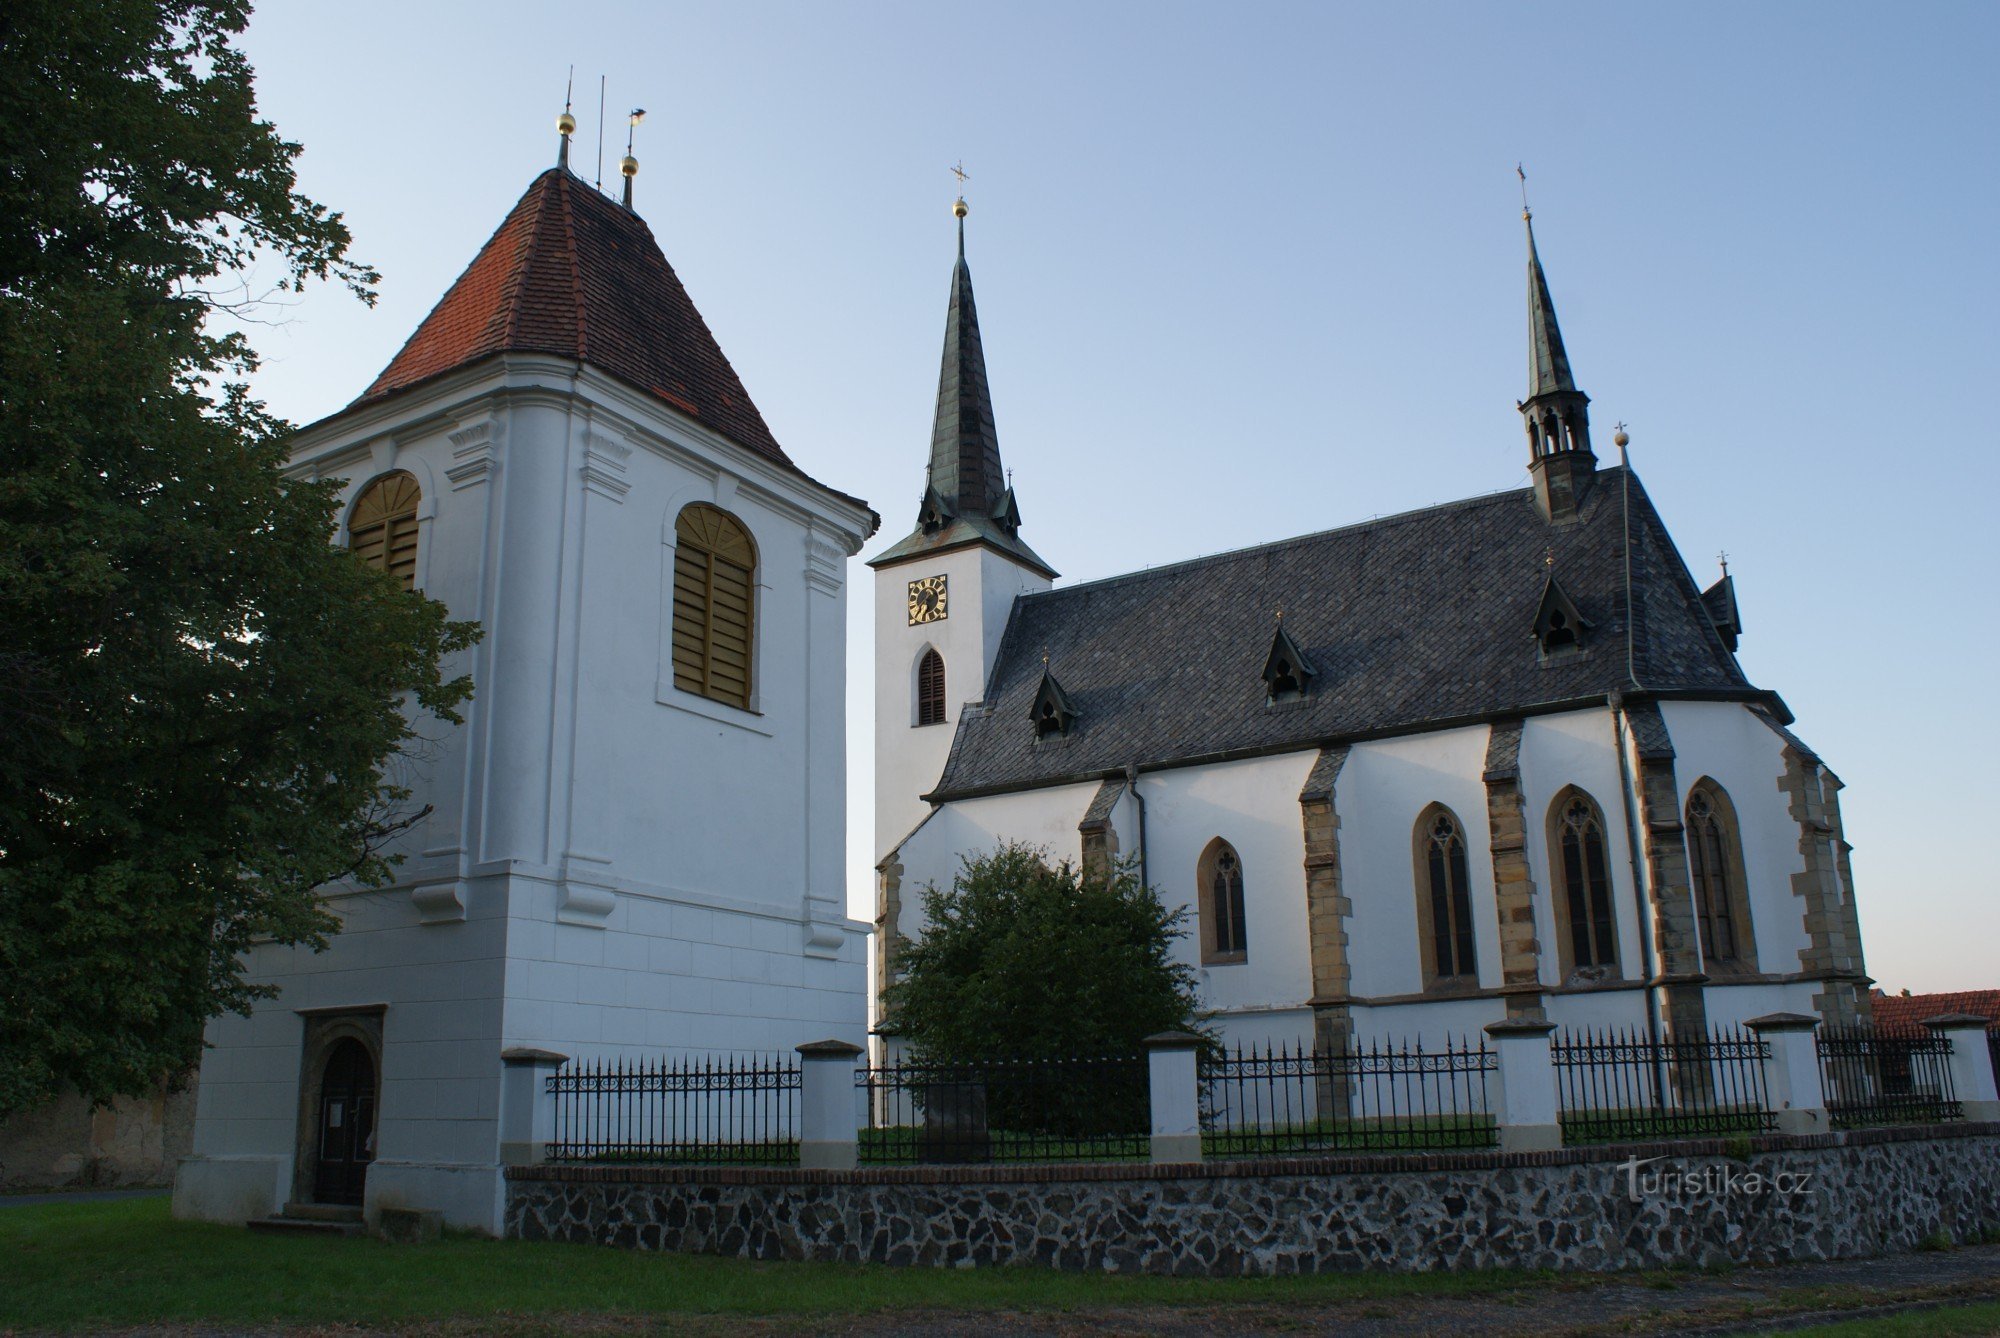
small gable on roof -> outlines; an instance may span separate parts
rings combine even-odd
[[[1310,679],[1319,672],[1296,644],[1280,622],[1276,628],[1262,674],[1270,699],[1274,700],[1303,695]]]
[[[1733,578],[1725,573],[1717,582],[1702,593],[1702,602],[1722,639],[1732,653],[1737,650],[1742,627],[1739,610],[1734,592]]]
[[[1552,572],[1547,579],[1533,625],[1533,634],[1544,655],[1559,654],[1582,648],[1585,635],[1592,625],[1582,614]]]
[[[1078,714],[1068,695],[1046,665],[1032,701],[1030,715],[1038,739],[1053,735],[1066,736]]]

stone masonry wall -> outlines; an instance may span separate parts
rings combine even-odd
[[[1496,1268],[1617,1269],[1855,1257],[1913,1249],[1940,1235],[1967,1242],[2000,1228],[2000,1124],[1756,1139],[1736,1156],[1720,1141],[1516,1154],[1446,1154],[1174,1166],[922,1168],[847,1172],[578,1166],[509,1168],[507,1235],[748,1258],[922,1265],[1012,1265],[1189,1275]],[[1662,1158],[1635,1169],[1632,1157]]]

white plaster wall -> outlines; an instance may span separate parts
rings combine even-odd
[[[1178,958],[1196,968],[1203,1004],[1215,1010],[1305,1006],[1311,999],[1311,967],[1304,885],[1304,842],[1298,795],[1317,753],[1302,753],[1140,774],[1138,786],[1146,804],[1147,876],[1167,906],[1188,909],[1187,933],[1178,946]],[[1244,875],[1246,961],[1204,967],[1200,961],[1198,865],[1203,852],[1217,836],[1231,843],[1241,860]],[[1121,851],[1136,849],[1136,834],[1120,830]]]
[[[1497,919],[1483,777],[1489,729],[1479,726],[1355,744],[1341,770],[1336,789],[1343,891],[1353,906],[1349,929],[1353,993],[1364,997],[1419,993],[1423,988],[1414,839],[1416,820],[1433,803],[1444,803],[1457,817],[1466,841],[1479,985],[1496,988],[1501,982]]]
[[[1676,752],[1675,773],[1683,812],[1692,787],[1706,775],[1726,790],[1737,816],[1760,972],[1791,973],[1801,969],[1799,953],[1810,945],[1803,921],[1803,902],[1792,890],[1791,877],[1805,868],[1799,848],[1799,827],[1789,810],[1789,797],[1778,788],[1784,771],[1783,739],[1738,703],[1666,702],[1660,707]]]
[[[1016,597],[1050,588],[1050,580],[981,545],[898,563],[875,572],[875,613],[876,855],[885,854],[920,822],[931,809],[922,799],[939,781],[964,704],[982,700],[986,681]],[[925,648],[936,648],[946,664],[946,720],[940,725],[916,726],[915,671]],[[909,626],[907,592],[911,581],[940,574],[948,580],[947,618],[918,626]]]
[[[1600,808],[1604,824],[1621,979],[1644,980],[1649,968],[1642,956],[1623,786],[1619,770],[1613,717],[1607,709],[1597,709],[1528,718],[1524,723],[1519,758],[1528,854],[1536,886],[1537,934],[1541,947],[1542,982],[1551,985],[1563,985],[1558,933],[1568,933],[1557,912],[1557,884],[1548,841],[1548,816],[1557,795],[1571,784],[1587,792]]]

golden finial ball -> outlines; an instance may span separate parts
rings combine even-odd
[[[636,176],[640,167],[636,158],[628,154],[621,160],[620,167],[621,173],[628,178]]]
[[[961,219],[965,218],[969,211],[965,200],[961,197],[955,201],[953,208],[953,213],[956,218]]]
[[[566,111],[559,116],[558,123],[559,134],[566,136],[571,135],[576,129],[576,120],[570,112]]]
[[[1621,428],[1614,433],[1613,444],[1621,449],[1629,445],[1630,438],[1626,431]]]

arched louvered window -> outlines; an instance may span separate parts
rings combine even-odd
[[[677,518],[674,570],[673,655],[675,687],[746,710],[751,706],[755,611],[756,547],[745,525],[726,512],[704,503],[686,507]]]
[[[1732,805],[1723,789],[1705,778],[1692,788],[1687,803],[1685,825],[1693,898],[1704,963],[1715,971],[1750,967],[1755,959],[1741,849]]]
[[[1476,983],[1475,939],[1470,898],[1470,881],[1466,839],[1456,815],[1441,805],[1433,805],[1419,817],[1415,830],[1420,936],[1427,985]]]
[[[942,657],[936,649],[927,649],[919,662],[917,674],[917,702],[916,725],[923,726],[941,724],[946,722],[945,691],[945,665]]]
[[[359,493],[349,519],[349,549],[364,562],[398,578],[406,590],[414,588],[418,540],[417,513],[422,494],[415,476],[399,470],[370,481]]]
[[[1600,808],[1583,792],[1572,789],[1559,796],[1550,813],[1550,845],[1556,885],[1560,895],[1561,937],[1565,970],[1599,969],[1608,974],[1616,974],[1617,956],[1611,887],[1603,818]]]
[[[1205,850],[1198,866],[1199,898],[1202,934],[1202,957],[1205,962],[1229,962],[1246,960],[1247,943],[1243,870],[1238,854],[1228,842],[1217,837]]]

